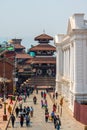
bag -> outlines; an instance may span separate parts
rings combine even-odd
[[[53,121],[52,120],[52,116],[49,116],[49,120]]]
[[[56,123],[57,127],[59,124],[61,127],[61,122],[59,118],[57,121],[56,119]]]

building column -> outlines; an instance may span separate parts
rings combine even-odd
[[[56,86],[55,91],[59,93],[60,93],[61,89],[60,91],[60,79],[61,75],[60,77],[61,68],[61,64],[60,66],[61,62],[61,47],[58,46],[57,49],[56,64]]]
[[[56,82],[55,91],[59,92],[58,91],[58,61],[59,63],[58,59],[59,60],[58,58],[59,57],[58,54],[59,56],[58,47],[56,47],[57,54],[56,55]]]

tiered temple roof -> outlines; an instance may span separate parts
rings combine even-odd
[[[39,51],[43,50],[50,51],[48,50],[56,51],[56,48],[53,46],[52,45],[43,43],[44,44],[39,44],[35,46],[34,46],[28,50],[33,51]]]
[[[26,61],[26,64],[30,64],[31,63],[36,64],[40,63],[39,64],[43,63],[50,64],[48,63],[55,64],[56,64],[56,57],[37,57],[33,58],[29,60]]]
[[[16,56],[17,59],[31,59],[32,58],[29,54],[23,53],[21,54],[17,53]]]
[[[53,37],[50,36],[44,33],[40,35],[34,38],[36,39],[33,40],[38,41],[47,40],[45,41],[49,40],[47,41],[52,40],[53,40]]]
[[[52,55],[53,53],[56,52],[56,49],[55,46],[52,45],[51,44],[49,44],[50,40],[53,40],[53,37],[52,37],[46,34],[42,34],[34,38],[35,41],[38,41],[38,45],[34,46],[29,49],[29,52],[35,52],[37,55],[33,59],[26,61],[27,63],[30,63],[30,62],[34,64],[37,64],[38,63],[39,64],[39,63],[46,63],[47,64],[48,63],[56,64],[56,58],[55,57],[53,57],[53,55]],[[42,52],[42,54],[40,55],[39,53],[39,57],[37,53],[38,53],[38,50],[39,52]],[[46,53],[46,54],[43,55],[43,53]],[[49,53],[49,52],[52,52],[52,53]],[[42,57],[41,55],[43,55]],[[49,56],[48,53],[49,53]],[[47,52],[47,53],[46,52]]]
[[[15,49],[24,49],[26,48],[22,45],[21,44],[22,39],[13,39],[9,41],[10,43],[14,45]]]

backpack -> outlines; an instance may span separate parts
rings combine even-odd
[[[13,114],[11,117],[12,122],[13,121],[15,121],[15,116]]]
[[[59,124],[61,127],[61,123],[60,119],[57,119],[56,122],[57,127]]]

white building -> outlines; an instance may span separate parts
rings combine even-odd
[[[87,101],[87,20],[84,20],[84,14],[74,14],[73,16],[69,18],[68,24],[67,33],[66,35],[62,34],[56,35],[54,40],[56,47],[57,52],[56,67],[57,65],[56,74],[56,91],[59,91],[57,92],[62,94],[61,95],[67,100],[69,104],[69,107],[73,113],[74,111],[74,102],[76,101],[80,103],[84,101]]]

